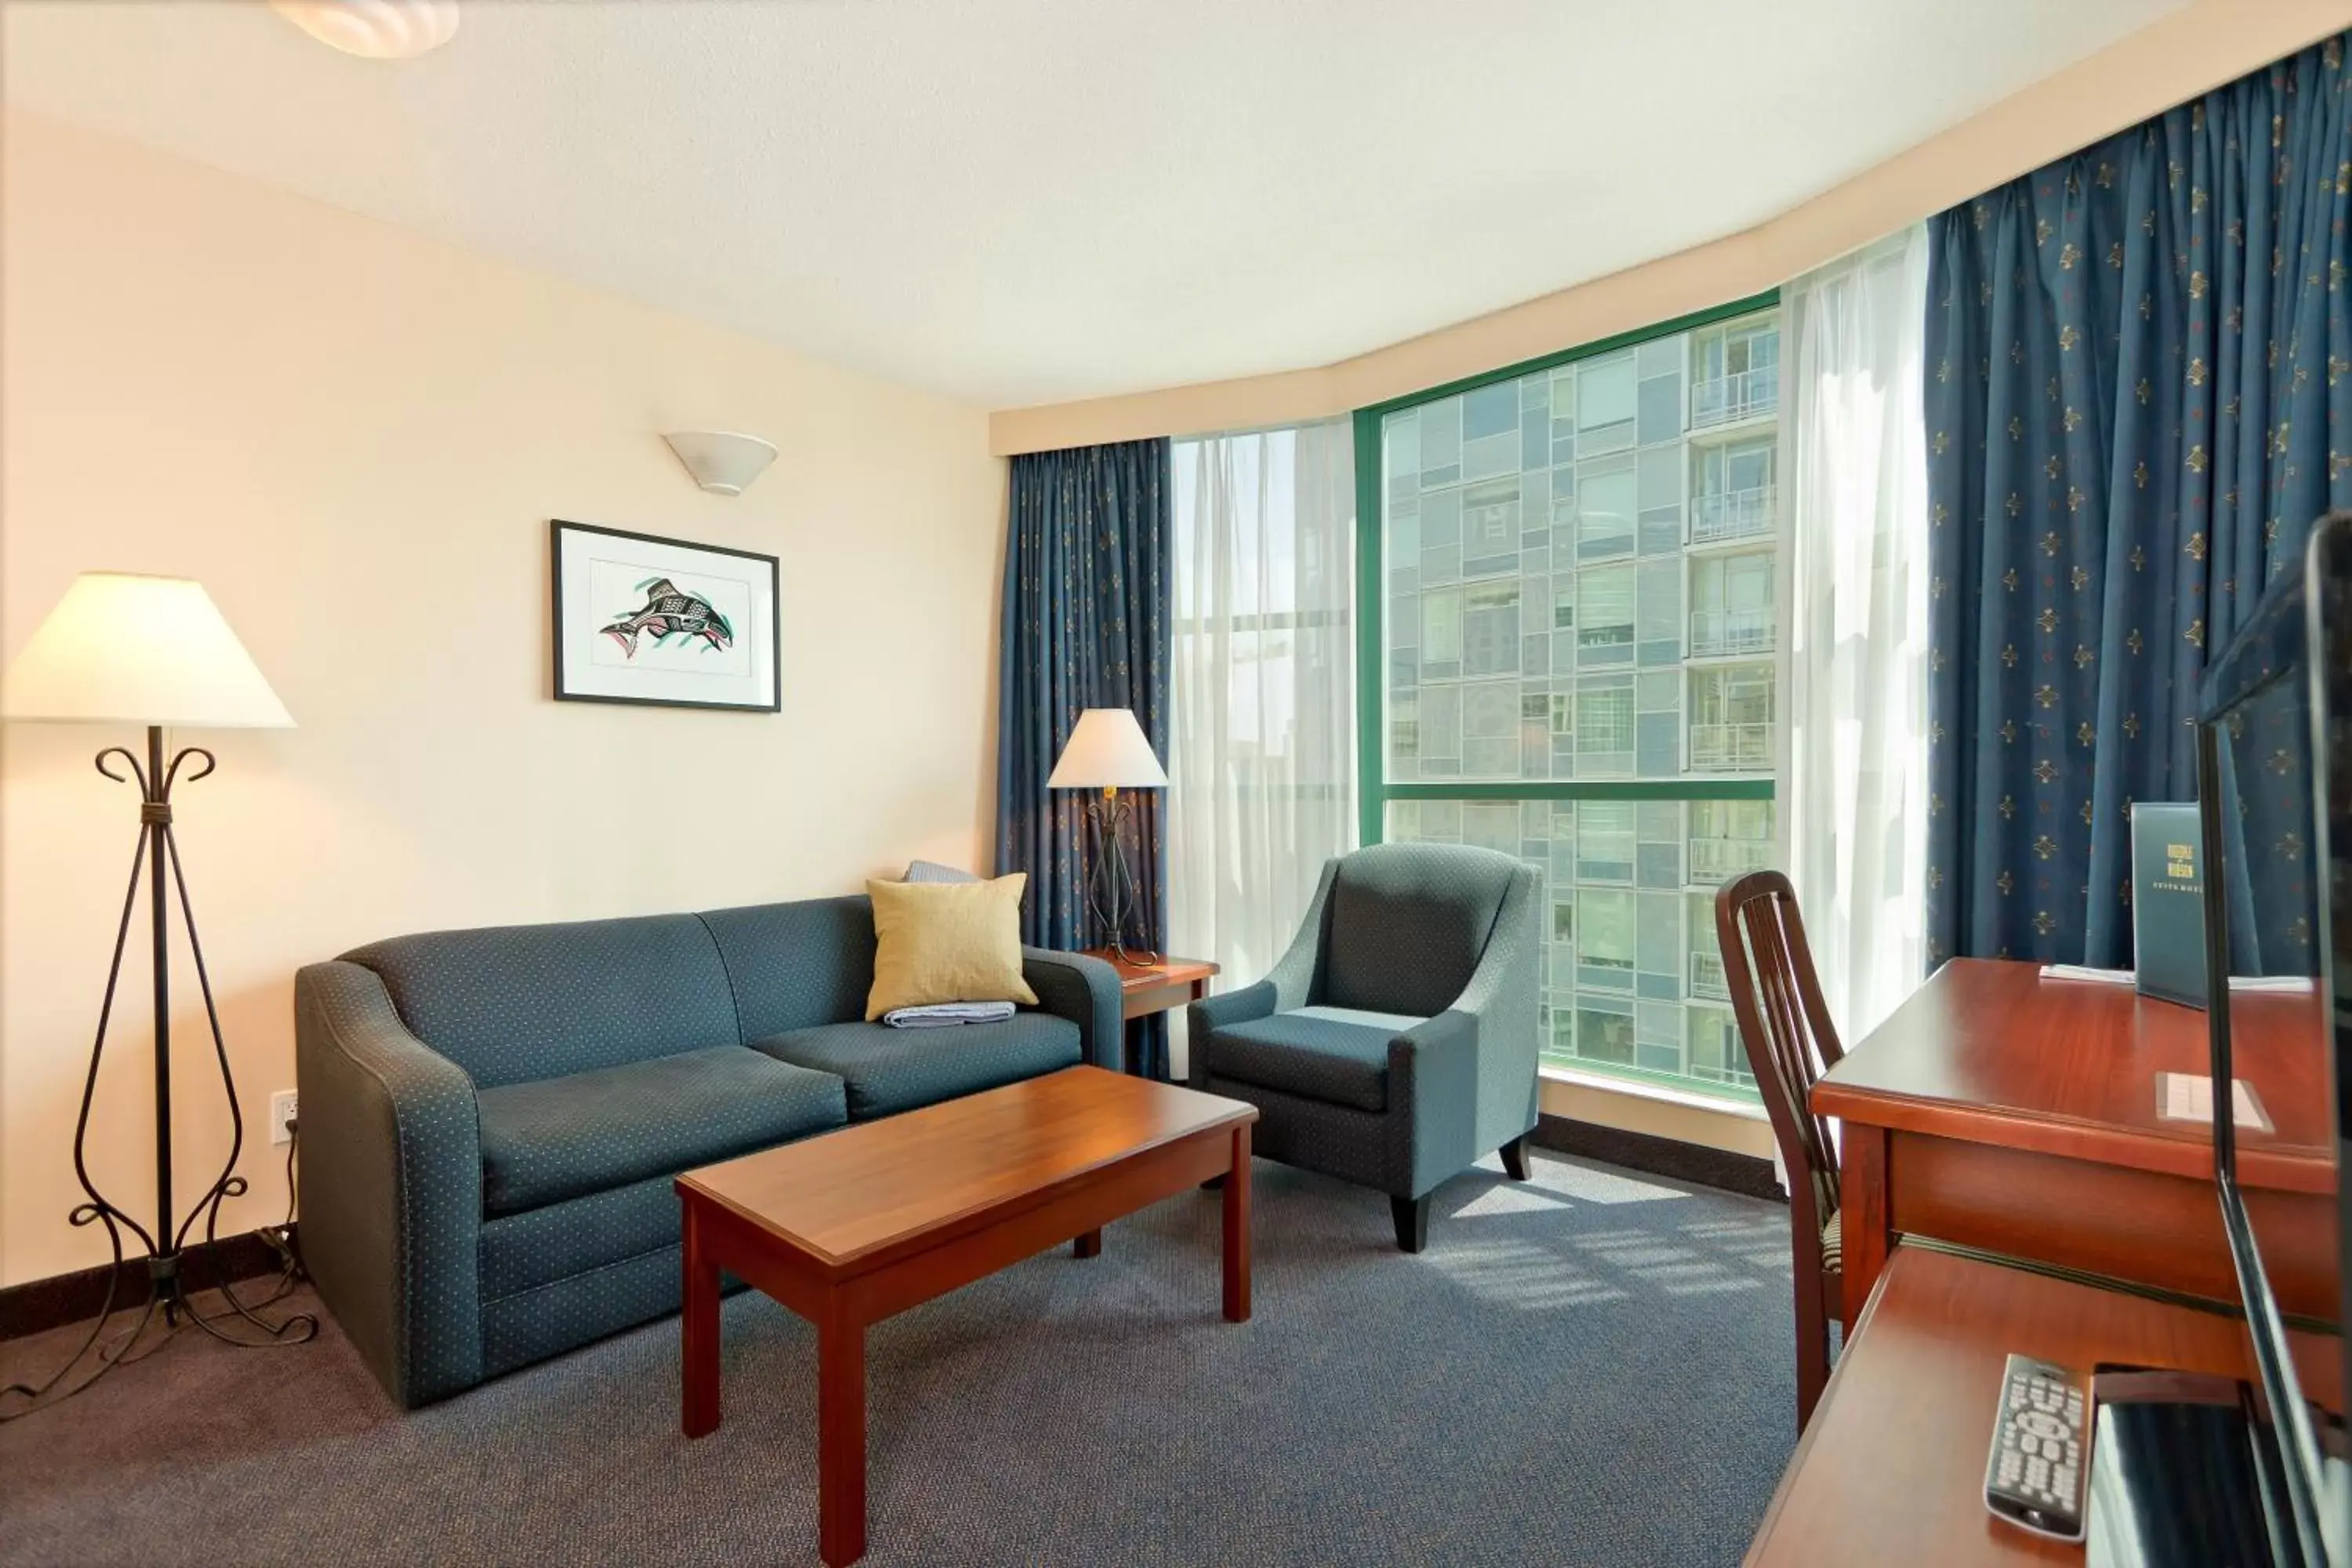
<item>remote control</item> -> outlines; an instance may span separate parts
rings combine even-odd
[[[2081,1541],[2084,1531],[2084,1461],[2089,1414],[2082,1382],[2067,1368],[2011,1353],[2007,1359],[1984,1486],[1986,1505],[1995,1515],[2032,1531],[2063,1541]]]

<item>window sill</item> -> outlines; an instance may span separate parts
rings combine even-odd
[[[1769,1123],[1769,1115],[1760,1102],[1748,1103],[1663,1085],[1563,1068],[1547,1063],[1539,1066],[1539,1078],[1591,1090],[1661,1103],[1752,1121]]]

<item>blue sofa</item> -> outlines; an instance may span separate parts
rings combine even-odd
[[[688,1168],[1079,1064],[1122,1067],[1120,989],[1108,965],[1079,955],[1024,949],[1024,976],[1041,1002],[1001,1024],[904,1031],[862,1021],[876,947],[869,901],[861,896],[643,918],[423,933],[375,942],[298,972],[295,993],[302,1173],[300,1244],[310,1275],[347,1335],[391,1394],[409,1408],[677,1309],[680,1214],[671,1178]]]

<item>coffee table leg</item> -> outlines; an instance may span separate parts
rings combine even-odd
[[[819,1545],[821,1560],[831,1568],[844,1568],[860,1558],[866,1550],[865,1325],[851,1318],[837,1297],[827,1303],[819,1330]]]
[[[1076,1237],[1073,1246],[1074,1257],[1080,1258],[1090,1258],[1099,1256],[1102,1248],[1102,1232],[1099,1227],[1084,1233]]]
[[[683,1215],[681,1342],[682,1380],[682,1429],[688,1439],[705,1436],[718,1427],[720,1418],[719,1296],[720,1270],[709,1257],[694,1201],[687,1202]]]
[[[1232,1168],[1222,1187],[1223,1273],[1223,1317],[1231,1322],[1247,1321],[1251,1314],[1250,1175],[1251,1164],[1251,1140],[1249,1124],[1242,1123],[1232,1131]]]

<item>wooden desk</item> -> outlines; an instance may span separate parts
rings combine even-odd
[[[1980,1564],[2083,1562],[2084,1548],[2041,1538],[1994,1519],[1982,1505],[1982,1483],[2005,1357],[2011,1352],[2048,1359],[2086,1373],[2103,1361],[2252,1376],[2243,1323],[2233,1318],[1917,1247],[1900,1247],[1889,1260],[1788,1468],[1747,1557],[1750,1568],[1814,1568],[1832,1563]],[[2331,1337],[2296,1335],[2294,1352],[2306,1394],[2332,1408],[2340,1405],[2341,1342]]]
[[[2210,1063],[2203,1012],[2138,996],[2129,986],[2042,979],[2033,963],[1961,959],[1948,963],[1814,1086],[1813,1109],[1843,1121],[1843,1261],[1849,1323],[1866,1301],[1896,1236],[1910,1233],[2233,1303],[2239,1298],[2214,1193],[2210,1128],[2157,1119],[2156,1072],[2206,1073]],[[2238,1172],[2274,1288],[2286,1311],[2336,1321],[2336,1186],[2321,1005],[2315,995],[2257,994],[2236,998],[2235,1065],[2276,1125],[2273,1135],[2241,1129]]]

